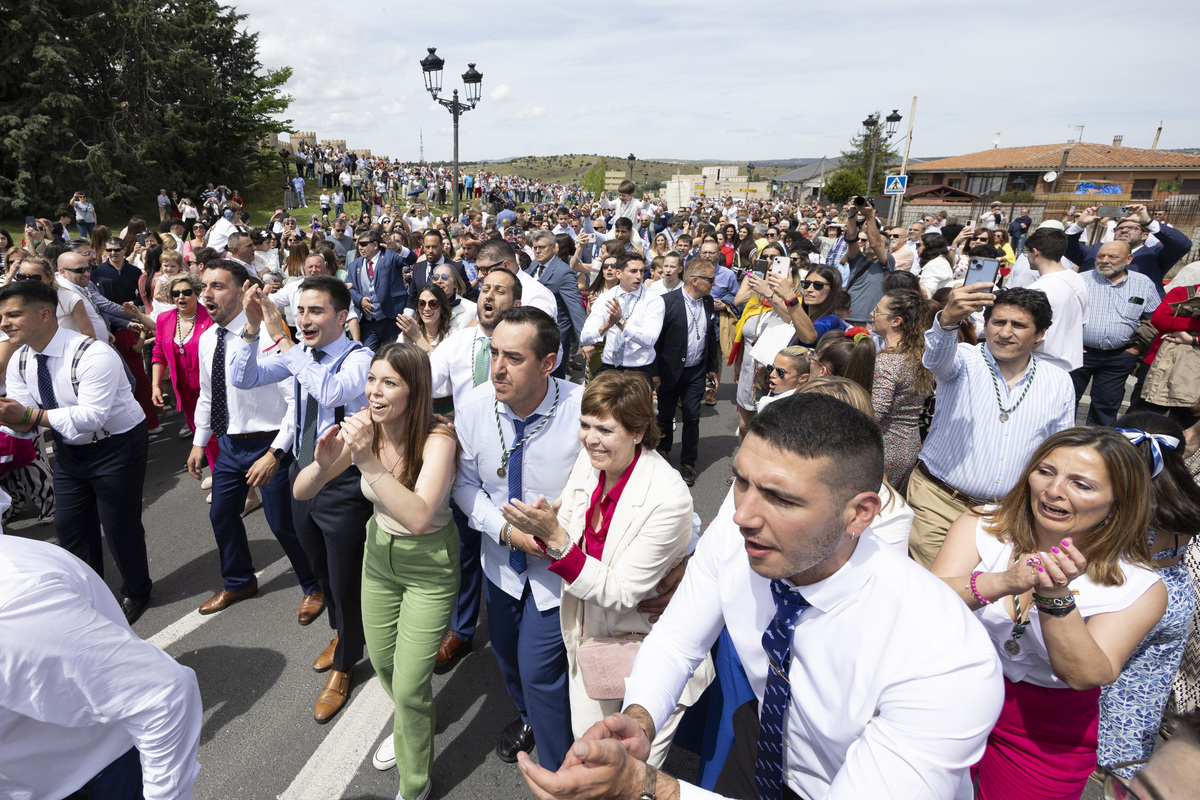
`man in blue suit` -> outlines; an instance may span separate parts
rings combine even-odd
[[[356,242],[360,256],[350,263],[347,270],[353,302],[361,310],[360,327],[364,345],[372,351],[397,338],[399,332],[396,318],[408,304],[408,289],[404,274],[404,262],[395,252],[382,248],[382,234],[375,229],[357,234]]]
[[[454,261],[445,257],[444,250],[445,246],[440,233],[434,230],[427,230],[422,238],[422,258],[416,261],[413,267],[410,295],[408,299],[408,307],[415,308],[419,294],[430,281],[429,278],[432,268],[444,264],[449,264],[459,273],[467,287],[471,285],[464,267],[460,261]],[[478,296],[478,290],[469,290],[465,299],[472,300]]]
[[[1145,204],[1129,205],[1129,215],[1118,222],[1113,234],[1114,240],[1127,242],[1132,252],[1132,259],[1127,270],[1143,273],[1152,280],[1160,298],[1165,294],[1164,279],[1170,268],[1191,250],[1192,241],[1177,229],[1151,219]],[[1086,245],[1081,242],[1082,229],[1097,220],[1097,207],[1088,207],[1077,219],[1076,223],[1067,228],[1068,245],[1066,257],[1079,266],[1079,272],[1095,269],[1095,258],[1102,244]],[[1145,244],[1149,234],[1153,234],[1158,241],[1150,245]]]
[[[534,252],[534,258],[527,272],[548,288],[555,296],[558,305],[557,322],[560,332],[560,343],[563,354],[570,354],[572,338],[578,336],[586,320],[586,316],[576,274],[567,264],[557,257],[557,246],[554,233],[547,230],[538,230],[529,234]],[[566,359],[565,355],[551,375],[561,379],[566,377]]]

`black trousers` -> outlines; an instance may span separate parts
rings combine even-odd
[[[613,370],[625,372],[635,372],[643,374],[652,386],[654,373],[653,365],[639,366],[624,366],[618,367],[602,362],[594,374],[598,375],[606,371]]]
[[[1090,403],[1087,424],[1091,425],[1110,426],[1114,423],[1124,396],[1126,380],[1139,363],[1139,356],[1122,348],[1110,350],[1084,348],[1083,366],[1070,373],[1074,385],[1077,405],[1091,382]]]
[[[683,426],[680,464],[695,468],[698,456],[699,428],[699,418],[706,385],[706,376],[703,362],[691,367],[685,367],[678,382],[670,386],[663,384],[658,388],[658,422],[661,438],[658,449],[665,453],[669,452],[673,444],[673,423],[677,404],[682,397]]]
[[[332,480],[313,499],[300,501],[291,496],[293,521],[302,547],[324,595],[330,624],[339,637],[332,664],[335,669],[347,671],[362,659],[365,645],[361,607],[361,587],[366,525],[373,513],[373,506],[361,493],[359,470],[352,465]],[[290,481],[293,487],[300,467],[294,460],[289,469]]]
[[[129,431],[83,445],[66,445],[56,433],[53,481],[56,503],[54,525],[60,544],[103,576],[102,529],[110,551],[122,577],[121,594],[139,600],[150,597],[152,582],[149,575],[145,533],[142,521],[142,499],[148,456],[148,436],[146,423],[142,422]]]

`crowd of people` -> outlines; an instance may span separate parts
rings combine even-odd
[[[1079,798],[1093,773],[1120,796],[1186,797],[1200,775],[1200,669],[1194,536],[1200,513],[1200,383],[1189,352],[1200,340],[1200,268],[1177,268],[1192,242],[1142,204],[1109,221],[1090,208],[1064,219],[1005,218],[999,206],[960,225],[945,213],[890,227],[863,197],[839,207],[807,201],[697,198],[675,210],[624,181],[612,198],[502,175],[464,174],[459,190],[442,170],[377,164],[305,143],[295,156],[298,206],[315,178],[322,212],[303,224],[284,204],[259,228],[233,190],[209,186],[198,206],[163,189],[157,228],[134,216],[119,232],[100,224],[82,193],[71,199],[78,227],[32,218],[19,243],[1,229],[8,267],[0,297],[2,484],[12,504],[53,525],[61,547],[0,536],[0,630],[17,632],[0,691],[0,732],[20,746],[0,751],[0,794],[59,797],[88,785],[95,797],[186,796],[196,775],[201,701],[195,678],[131,631],[154,596],[140,509],[149,443],[169,402],[182,412],[187,471],[207,492],[221,584],[198,613],[221,614],[259,592],[243,517],[260,507],[299,584],[298,625],[326,618],[332,636],[311,667],[328,675],[313,704],[316,723],[331,721],[348,702],[355,670],[366,656],[395,706],[393,733],[373,753],[375,767],[397,771],[397,798],[423,800],[431,792],[435,726],[431,676],[471,650],[484,603],[491,647],[514,711],[495,747],[541,798],[810,797]],[[713,520],[700,520],[690,489],[709,466],[700,459],[700,419],[726,380],[738,438],[725,502]],[[702,755],[694,786],[659,771],[673,742]],[[102,584],[105,542],[121,575],[119,599]],[[466,207],[459,219],[430,211],[457,190]],[[120,687],[100,682],[97,658],[122,666]],[[1173,711],[1177,737],[1159,745]],[[61,757],[72,770],[40,769]]]

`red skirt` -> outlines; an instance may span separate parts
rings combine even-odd
[[[978,784],[978,800],[1079,800],[1096,765],[1100,688],[1083,691],[1040,687],[1032,684],[1005,680],[1005,700],[1001,714],[990,736],[982,759],[971,771]]]

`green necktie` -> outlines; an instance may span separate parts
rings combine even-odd
[[[490,337],[482,337],[475,342],[479,347],[475,354],[473,369],[473,386],[479,386],[488,380],[488,375],[490,363]]]

